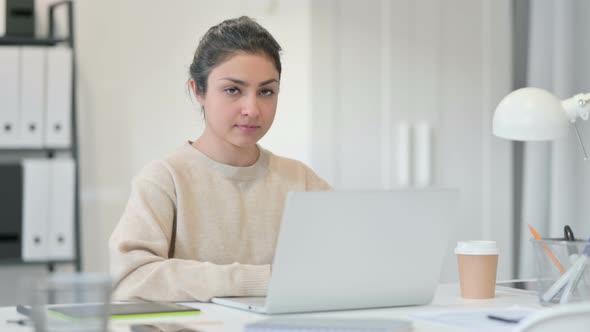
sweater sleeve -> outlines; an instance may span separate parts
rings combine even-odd
[[[265,296],[270,274],[270,265],[248,265],[236,263],[225,265],[219,265],[208,262],[168,258],[169,253],[173,221],[175,217],[175,198],[160,185],[150,179],[139,176],[133,181],[132,192],[123,215],[111,236],[109,244],[111,272],[114,280],[115,288],[113,297],[117,300],[180,301],[208,301],[215,296]]]
[[[315,173],[312,169],[307,166],[305,166],[306,174],[306,190],[309,191],[333,191],[334,189],[323,179]]]

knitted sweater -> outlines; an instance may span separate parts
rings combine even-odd
[[[331,191],[330,186],[301,162],[277,156],[261,148],[259,157],[255,164],[247,167],[235,167],[215,162],[187,143],[162,160],[151,162],[134,178],[130,197],[124,212],[110,239],[109,246],[111,271],[115,284],[114,299],[119,300],[183,301],[207,301],[216,296],[262,296],[266,294],[286,193],[292,191]]]

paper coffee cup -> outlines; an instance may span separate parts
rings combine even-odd
[[[495,241],[459,241],[454,251],[457,256],[459,272],[461,292],[462,297],[476,299],[486,299],[493,298],[495,294],[496,276],[499,252]]]

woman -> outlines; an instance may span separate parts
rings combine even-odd
[[[115,283],[114,298],[118,300],[186,301],[207,301],[216,296],[264,296],[266,292],[286,193],[290,191],[330,191],[330,186],[301,162],[277,156],[256,144],[271,127],[276,111],[281,76],[280,47],[270,33],[247,16],[225,21],[211,28],[201,39],[190,68],[190,87],[202,109],[206,125],[202,135],[193,142],[187,142],[164,159],[150,163],[134,178],[131,196],[121,219],[110,239],[111,270]]]

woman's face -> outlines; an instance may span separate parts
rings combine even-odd
[[[196,94],[197,99],[205,111],[206,132],[214,138],[237,147],[250,147],[256,144],[266,133],[272,125],[276,112],[279,88],[279,74],[271,60],[265,56],[253,54],[238,53],[213,69],[208,77],[206,94]],[[190,81],[194,91],[194,81]]]

